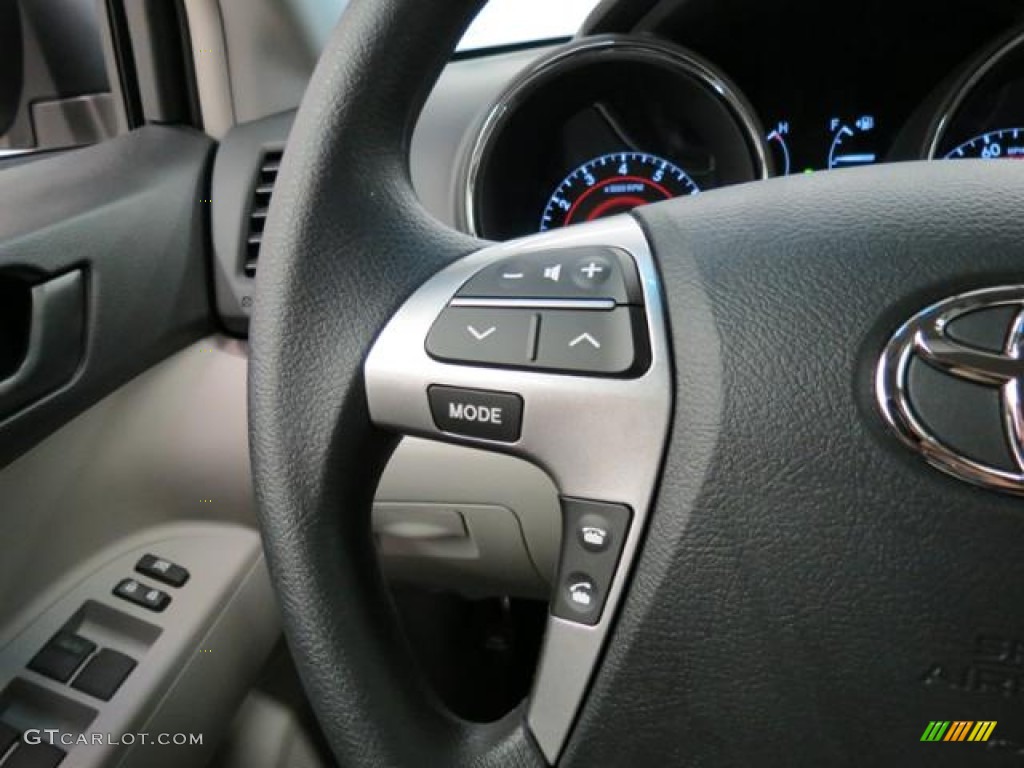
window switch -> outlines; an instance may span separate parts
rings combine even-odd
[[[56,768],[63,760],[66,755],[64,751],[47,743],[29,744],[21,742],[12,753],[9,759],[3,764],[5,768]]]
[[[96,654],[72,683],[72,687],[89,695],[104,701],[110,700],[137,664],[135,660],[121,653],[108,649],[103,649]]]
[[[20,735],[19,731],[6,723],[0,722],[0,760],[19,739]]]
[[[61,683],[66,683],[87,658],[95,651],[97,645],[82,637],[63,630],[53,636],[28,664],[29,669]]]
[[[135,570],[139,573],[169,586],[180,588],[189,580],[190,574],[185,568],[152,554],[146,554],[136,563]]]
[[[133,579],[129,578],[120,581],[113,591],[114,595],[129,602],[156,612],[163,612],[171,602],[170,596],[165,592],[151,588]]]

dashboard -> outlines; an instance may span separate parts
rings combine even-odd
[[[632,0],[601,3],[575,39],[563,44],[458,54],[444,70],[413,132],[409,172],[424,207],[444,223],[483,238],[500,241],[615,214],[666,198],[707,193],[728,185],[825,172],[844,173],[863,165],[915,160],[1024,158],[1024,5],[1018,0],[989,0],[982,9],[964,1],[886,0],[825,4],[802,0],[775,0],[770,5],[742,0]],[[287,112],[236,125],[221,141],[211,181],[217,313],[229,332],[247,332],[261,234],[276,169],[295,115]]]
[[[475,235],[502,240],[608,216],[652,202],[776,176],[817,173],[885,162],[925,159],[1024,158],[1024,5],[996,0],[979,9],[960,2],[939,5],[914,0],[823,5],[794,0],[760,4],[731,0],[691,0],[646,4],[626,32],[592,21],[589,33],[543,57],[519,74],[482,115],[465,146],[456,186],[458,225]]]
[[[444,223],[488,239],[503,240],[610,215],[668,197],[706,194],[735,183],[774,183],[774,176],[856,172],[856,165],[945,158],[1016,158],[1024,156],[1024,3],[992,0],[979,9],[965,3],[900,0],[823,4],[802,0],[775,0],[770,5],[742,0],[630,0],[603,4],[575,40],[562,44],[458,56],[445,68],[413,131],[409,172],[425,210]],[[398,453],[388,500],[422,512],[425,504],[499,504],[523,530],[521,551],[510,551],[498,525],[495,542],[473,532],[486,557],[445,559],[447,548],[428,541],[402,566],[421,580],[462,589],[500,582],[505,592],[535,594],[557,554],[557,533],[545,528],[555,496],[544,474],[529,475],[530,466],[506,457],[458,456],[406,441]],[[263,224],[294,113],[285,112],[236,125],[219,142],[211,182],[210,207],[217,313],[226,330],[243,336],[247,332]]]

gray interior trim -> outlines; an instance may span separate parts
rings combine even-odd
[[[384,571],[393,579],[419,585],[447,586],[455,583],[461,593],[471,598],[479,598],[499,594],[543,598],[548,592],[548,582],[542,578],[530,559],[518,518],[510,508],[493,504],[465,504],[376,502],[373,511],[373,528]]]
[[[13,123],[0,129],[0,148],[49,149],[71,143],[62,140],[60,145],[47,144],[47,136],[67,137],[67,132],[51,124],[37,122],[33,108],[35,103],[99,94],[112,90],[110,80],[116,81],[116,70],[111,69],[113,59],[105,57],[109,51],[109,33],[104,5],[99,2],[20,2],[21,12],[14,17],[20,18],[23,64],[21,71],[12,74],[20,81],[20,95]],[[112,114],[111,135],[125,129],[125,123]],[[50,110],[42,119],[64,118]],[[98,122],[92,127],[107,129],[107,122]],[[4,71],[3,77],[11,77],[12,73]],[[16,5],[20,0],[9,0]]]
[[[112,100],[114,122],[116,135],[129,131],[127,108],[116,54],[114,48],[112,22],[110,16],[109,7],[104,4],[102,11],[99,15],[99,26],[103,55],[104,66]]]
[[[559,500],[555,485],[544,471],[522,459],[473,448],[414,438],[405,438],[393,455],[377,489],[374,524],[382,547],[382,563],[386,573],[404,580],[453,588],[471,597],[487,594],[510,594],[546,599],[556,570],[561,531]],[[425,503],[429,509],[460,511],[467,520],[470,535],[487,538],[476,544],[478,551],[469,555],[450,542],[446,545],[423,543],[410,551],[418,556],[413,560],[388,547],[381,538],[379,510],[399,506],[413,511]],[[512,515],[515,528],[486,527],[488,516],[501,517],[501,509]]]
[[[58,148],[97,143],[113,137],[118,133],[117,112],[114,97],[108,92],[68,98],[36,101],[31,106],[31,115],[38,147]]]
[[[246,404],[247,351],[244,343],[215,335],[191,346],[149,370],[66,425],[24,456],[0,471],[0,497],[3,501],[4,536],[0,540],[0,584],[17,584],[20,588],[0,590],[0,628],[6,627],[31,599],[87,558],[133,532],[171,521],[219,521],[253,527],[252,484],[248,454]],[[501,573],[500,563],[485,557],[470,560],[446,558],[443,552],[426,552],[385,566],[390,572],[411,581],[460,590],[470,595],[510,593],[536,597],[544,595],[556,565],[560,531],[557,491],[548,476],[530,462],[481,450],[410,438],[397,449],[381,480],[377,498],[384,502],[450,506],[493,505],[513,511],[518,530],[513,541],[492,538],[488,551],[508,554],[505,547],[517,548],[525,559],[517,572]]]
[[[235,714],[254,683],[281,633],[279,614],[258,537],[254,547],[259,554],[252,567],[242,578],[208,629],[191,648],[191,655],[167,694],[141,729],[145,732],[201,732],[205,734],[203,744],[190,746],[186,752],[184,747],[136,744],[118,768],[178,768],[182,765],[205,765],[228,731]],[[224,548],[219,548],[214,556],[221,556]]]
[[[297,107],[319,57],[320,51],[316,41],[309,39],[295,9],[287,2],[254,2],[250,0],[218,0],[223,27],[224,53],[226,59],[235,119],[241,123]]]
[[[297,107],[319,55],[319,41],[311,38],[303,10],[285,2],[254,2],[250,0],[185,0],[199,97],[204,126],[208,134],[216,138],[222,137],[237,123],[244,123]]]
[[[338,768],[312,733],[308,720],[299,716],[292,705],[258,689],[250,692],[241,706],[216,762],[211,764],[211,768]]]
[[[0,647],[0,691],[16,680],[0,707],[17,705],[21,688],[31,691],[37,702],[38,728],[57,727],[70,738],[83,734],[167,733],[194,732],[203,734],[202,745],[126,747],[108,743],[92,743],[71,747],[66,764],[74,767],[129,766],[200,765],[214,750],[279,635],[279,622],[257,532],[242,527],[194,524],[150,529],[111,545],[42,596],[20,621],[6,628]],[[24,668],[36,653],[63,626],[99,644],[129,655],[139,663],[108,703]],[[132,576],[136,561],[150,551],[187,567],[192,577],[182,589],[161,588],[172,592],[172,602],[163,613],[155,613],[114,597],[110,592],[121,579]],[[80,713],[69,719],[66,712]]]
[[[241,343],[213,336],[164,361],[95,405],[0,472],[4,535],[0,540],[0,583],[19,587],[0,590],[0,627],[6,627],[24,604],[87,558],[135,532],[173,521],[224,521],[255,528],[247,440],[245,389],[247,362]]]
[[[419,118],[410,149],[410,161],[413,184],[424,206],[440,220],[450,226],[458,226],[461,218],[456,211],[460,199],[458,170],[462,156],[475,136],[479,122],[507,85],[530,64],[551,51],[554,47],[537,47],[511,53],[459,60],[449,64],[436,84]]]
[[[223,21],[218,0],[184,0],[189,30],[194,69],[204,129],[213,138],[222,138],[235,123],[234,103],[228,66]]]

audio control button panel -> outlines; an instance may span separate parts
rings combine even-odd
[[[632,377],[642,374],[650,362],[644,307],[635,264],[627,253],[611,247],[576,247],[516,256],[489,265],[468,280],[435,320],[426,339],[426,352],[436,360],[451,363],[540,370],[558,373]]]
[[[616,304],[642,304],[642,295],[635,265],[629,255],[619,248],[599,246],[587,246],[560,249],[507,258],[494,263],[475,275],[460,288],[457,294],[457,299],[485,298],[526,299],[606,299]]]
[[[429,279],[409,297],[382,330],[368,356],[364,368],[368,407],[374,424],[395,434],[444,440],[512,455],[531,462],[550,476],[562,500],[563,541],[545,635],[527,711],[529,729],[551,765],[557,762],[610,632],[642,537],[665,448],[674,391],[663,302],[656,263],[641,227],[633,217],[624,214],[490,246],[451,263]]]

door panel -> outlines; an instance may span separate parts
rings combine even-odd
[[[17,360],[0,374],[0,466],[4,466],[62,424],[128,380],[212,329],[205,259],[206,182],[213,141],[194,131],[152,126],[94,146],[38,159],[0,171],[0,281],[16,293],[19,283],[33,298],[32,310],[5,321],[0,342]],[[29,397],[3,399],[4,388],[13,389],[12,379],[30,363],[29,351],[51,360],[73,354],[77,333],[81,356],[73,370],[61,370]],[[41,306],[48,293],[38,287],[70,274],[79,274],[84,298],[81,327],[63,322],[53,331],[54,316]],[[50,316],[49,340],[33,351],[28,341],[44,334],[46,316]]]
[[[0,641],[32,599],[96,553],[116,545],[119,540],[171,523],[221,523],[254,528],[246,421],[245,385],[247,362],[242,342],[214,336],[192,345],[150,369],[110,395],[0,471],[0,595]]]
[[[29,734],[47,727],[65,734],[179,731],[202,734],[202,744],[145,748],[60,742],[68,765],[202,765],[214,751],[280,633],[253,518],[245,409],[246,357],[244,343],[214,333],[207,252],[208,175],[214,142],[192,130],[151,126],[88,148],[28,158],[0,169],[0,532],[0,722],[21,734],[15,751],[30,748]],[[71,678],[47,673],[35,661],[60,637],[71,637],[90,654]],[[114,658],[127,671],[112,693],[79,681],[91,668]],[[143,556],[172,561],[188,572],[184,581],[170,583],[140,569]]]

